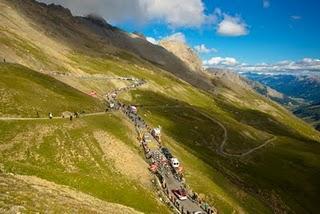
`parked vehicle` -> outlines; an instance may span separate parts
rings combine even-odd
[[[168,160],[171,160],[173,157],[171,153],[168,148],[164,147],[160,149],[162,150],[161,151]]]
[[[111,96],[114,100],[117,96],[117,94],[116,93],[112,93]]]
[[[179,168],[180,164],[179,160],[176,158],[171,158],[171,163],[172,167],[177,168]]]
[[[143,141],[146,143],[150,143],[151,142],[151,138],[150,135],[145,133],[143,136]]]
[[[173,194],[180,200],[187,200],[187,194],[186,190],[181,188],[182,189],[176,189],[172,190]]]
[[[137,107],[133,106],[130,106],[130,112],[135,113],[137,113]]]
[[[161,140],[161,127],[159,126],[158,128],[154,128],[151,133],[154,138],[160,142]]]

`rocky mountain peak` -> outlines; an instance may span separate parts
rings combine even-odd
[[[203,70],[202,65],[202,61],[194,51],[193,49],[189,47],[186,43],[177,39],[168,38],[161,40],[158,44],[171,52],[179,58],[193,71],[198,72],[202,72]]]

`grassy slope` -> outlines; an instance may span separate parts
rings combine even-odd
[[[145,119],[155,125],[161,124],[164,128],[165,135],[165,142],[183,162],[191,187],[200,192],[205,193],[214,204],[224,213],[230,213],[234,210],[252,213],[265,213],[270,212],[270,208],[285,210],[284,206],[279,197],[297,213],[311,212],[318,209],[319,187],[319,146],[311,138],[317,135],[311,128],[282,110],[278,110],[281,117],[281,122],[269,114],[243,107],[237,103],[227,101],[226,97],[212,96],[200,91],[177,79],[171,75],[125,53],[121,53],[116,56],[97,57],[74,51],[66,56],[64,64],[69,63],[65,68],[47,61],[52,56],[29,41],[22,39],[16,34],[9,34],[13,37],[5,43],[14,50],[18,49],[19,56],[27,60],[31,49],[33,61],[41,55],[41,60],[37,61],[42,66],[62,70],[84,71],[92,74],[99,73],[110,75],[126,76],[130,75],[149,80],[143,91],[132,92],[132,96],[126,95],[122,96],[127,102],[148,105],[178,104],[184,107],[175,111],[153,108],[145,108],[141,110],[150,115]],[[79,183],[73,175],[62,176],[47,174],[46,163],[30,162],[40,165],[35,170],[31,164],[25,165],[17,160],[12,161],[3,158],[6,162],[7,169],[13,172],[32,174],[61,183],[66,184],[104,199],[112,201],[122,200],[121,203],[136,207],[138,202],[131,198],[123,198],[117,195],[109,196],[100,191],[99,181],[92,189],[87,182],[96,182],[95,175],[91,173],[92,178],[85,176],[84,181]],[[267,138],[273,135],[278,136],[278,140],[250,157],[239,160],[223,158],[216,154],[215,150],[219,144],[221,130],[210,120],[199,113],[204,112],[221,121],[228,129],[230,138],[225,150],[236,153],[261,144]],[[13,133],[22,132],[24,126],[33,125],[23,122],[12,127],[2,124],[1,130],[5,133]],[[99,117],[94,117],[89,126],[100,126],[109,132],[114,133],[104,126],[105,121]],[[251,100],[262,98],[244,96],[240,98],[250,104]],[[111,191],[115,191],[107,180],[104,184]],[[82,167],[81,163],[79,168],[87,169],[93,166],[86,164]],[[26,48],[17,44],[16,40],[29,46]],[[10,138],[5,134],[2,138],[10,143]],[[50,164],[56,165],[58,161],[53,161],[48,158]],[[11,151],[14,153],[20,149],[16,147]],[[59,137],[59,133],[54,133],[53,137]],[[129,197],[135,197],[138,190]],[[43,155],[41,150],[34,151]],[[121,139],[123,133],[116,136]],[[55,166],[58,171],[62,166]],[[153,205],[145,205],[148,209]],[[63,110],[60,105],[55,107]],[[216,137],[213,141],[211,135]],[[86,133],[90,136],[90,130]],[[50,157],[52,154],[44,154]],[[45,123],[40,125],[46,127]],[[253,101],[252,106],[256,105]],[[78,82],[82,84],[91,84]]]
[[[66,185],[96,197],[110,202],[122,204],[144,212],[167,213],[166,208],[156,202],[154,194],[149,187],[143,187],[140,183],[125,175],[120,175],[111,162],[104,160],[102,150],[93,135],[93,131],[102,131],[110,134],[127,145],[134,153],[138,153],[137,146],[133,140],[134,132],[128,132],[128,127],[123,124],[124,117],[107,115],[84,118],[71,124],[68,120],[40,121],[32,121],[0,122],[0,129],[0,162],[6,172],[12,172],[18,174],[33,175],[60,184]],[[57,115],[66,110],[73,111],[85,110],[87,112],[104,111],[104,106],[100,101],[48,76],[15,64],[5,64],[1,63],[0,68],[2,78],[0,82],[2,90],[1,114],[12,117],[36,117],[36,110],[42,116],[46,116],[46,112],[52,112]],[[140,166],[146,170],[146,166]]]
[[[309,157],[317,157],[318,144],[308,137],[318,135],[308,126],[295,118],[272,103],[268,104],[276,109],[282,121],[266,113],[242,107],[235,103],[229,102],[223,97],[212,97],[195,89],[189,85],[176,79],[169,74],[158,70],[143,69],[121,59],[105,58],[93,58],[79,54],[71,56],[77,62],[86,62],[77,64],[80,69],[89,71],[93,73],[101,73],[121,75],[130,75],[147,79],[148,83],[144,91],[132,92],[132,96],[124,95],[123,99],[131,103],[147,105],[181,105],[185,108],[173,110],[149,107],[145,109],[152,113],[152,117],[146,119],[156,125],[161,124],[168,136],[174,139],[173,143],[182,142],[182,150],[193,154],[193,158],[186,158],[186,168],[190,169],[190,181],[193,187],[209,196],[220,209],[228,212],[233,210],[265,213],[269,211],[265,206],[272,206],[276,210],[287,210],[286,204],[295,211],[306,212],[317,208],[316,199],[319,193],[317,179],[310,180],[309,177],[315,173],[320,165],[318,162],[309,162]],[[221,130],[209,120],[203,119],[199,112],[204,112],[221,121],[227,126],[229,134],[229,140],[225,149],[235,154],[261,144],[274,135],[280,139],[272,144],[282,150],[273,149],[269,147],[251,157],[240,160],[231,160],[222,158],[216,154],[215,150],[221,139]],[[295,163],[292,167],[301,168],[301,161],[297,160],[303,160],[308,166],[308,170],[302,174],[298,174],[299,179],[293,181],[287,176],[295,172],[291,167],[285,167],[289,163]],[[263,204],[241,190],[248,191],[268,204]],[[199,174],[208,176],[206,182],[199,184],[198,179]],[[262,98],[249,94],[245,99],[249,101],[257,99],[261,101]],[[292,151],[286,150],[284,145],[288,145],[288,150],[292,145],[293,144],[296,149],[294,156]],[[287,190],[286,185],[295,190],[291,192]],[[240,189],[232,185],[229,181],[235,183]],[[187,157],[181,152],[178,157]],[[202,167],[197,168],[193,167],[194,163]],[[305,188],[307,184],[313,188]],[[212,142],[213,135],[217,138]],[[297,194],[298,190],[304,194]],[[225,181],[224,176],[230,179]],[[309,148],[305,148],[307,143]]]
[[[201,192],[205,193],[217,206],[221,210],[228,212],[246,210],[250,212],[268,212],[267,206],[240,189],[256,193],[257,189],[264,194],[256,194],[252,195],[271,201],[275,197],[270,192],[274,191],[289,203],[290,208],[300,211],[306,211],[294,201],[301,201],[302,206],[317,196],[318,190],[310,190],[303,187],[308,181],[307,176],[301,175],[301,181],[293,182],[291,185],[303,192],[309,191],[311,197],[306,198],[301,195],[283,189],[282,185],[288,183],[287,176],[280,177],[274,172],[281,171],[281,166],[297,159],[305,159],[307,155],[317,156],[311,150],[304,154],[299,153],[289,156],[289,161],[282,161],[285,149],[279,158],[274,154],[275,150],[270,150],[270,158],[276,158],[270,167],[267,159],[260,160],[261,164],[250,160],[227,160],[216,155],[215,150],[218,144],[221,131],[216,125],[204,118],[197,122],[196,118],[202,118],[197,111],[204,111],[223,122],[228,127],[230,140],[226,147],[227,151],[239,152],[260,144],[269,137],[270,133],[257,134],[259,129],[263,129],[267,123],[272,134],[292,135],[291,127],[281,127],[280,134],[276,123],[269,123],[267,119],[265,124],[261,123],[259,127],[249,123],[253,120],[264,118],[268,115],[239,108],[233,103],[226,102],[221,98],[215,97],[215,99],[195,89],[189,85],[176,79],[171,75],[153,68],[149,65],[143,66],[137,62],[138,66],[128,62],[131,58],[122,59],[110,57],[104,58],[91,57],[80,53],[68,56],[74,61],[73,66],[93,74],[100,73],[109,75],[132,76],[148,79],[148,84],[146,88],[147,92],[133,96],[124,95],[126,100],[137,104],[154,105],[176,104],[185,105],[192,104],[196,110],[188,111],[188,115],[178,114],[182,111],[163,111],[156,108],[147,109],[154,115],[154,125],[161,124],[169,136],[174,139],[169,145],[173,148],[175,146],[173,142],[183,142],[177,155],[185,161],[186,167],[190,171],[189,177],[192,187]],[[294,128],[307,133],[313,133],[305,126],[299,124],[296,120],[285,115],[284,118],[293,126],[298,125]],[[217,134],[215,143],[210,143],[211,138],[203,139],[203,136],[212,136],[213,132]],[[247,115],[248,122],[237,116],[236,111],[242,111],[242,115]],[[197,182],[199,174],[206,176],[206,182],[201,183]],[[273,202],[272,207],[283,207],[278,198]],[[319,163],[315,162],[307,174],[314,171]],[[196,124],[202,124],[198,130],[191,132]],[[280,141],[288,143],[291,139],[286,137]],[[264,151],[253,157],[260,159]],[[185,151],[193,155],[192,158],[184,155]],[[311,203],[309,208],[314,209],[317,203]],[[291,174],[292,168],[286,168],[287,174]],[[252,137],[242,134],[242,132],[249,132]],[[295,146],[302,147],[300,142],[296,142]],[[273,187],[270,183],[276,181],[277,185]],[[316,187],[317,183],[312,181],[312,186]],[[192,141],[196,135],[198,139]],[[180,124],[185,124],[184,129]],[[240,120],[244,123],[236,122]],[[229,181],[224,178],[229,177]],[[312,143],[313,147],[317,146]]]
[[[76,111],[80,112],[82,111],[89,112],[104,111],[104,105],[100,101],[89,96],[53,78],[19,65],[2,63],[0,65],[0,76],[1,74],[0,85],[1,91],[0,114],[5,115],[13,115],[31,117],[36,117],[38,111],[40,116],[46,116],[49,112],[53,112],[54,115],[59,115],[65,111],[69,111],[73,112]]]
[[[209,97],[185,83],[178,80],[168,73],[158,70],[154,71],[131,65],[127,62],[122,60],[114,61],[108,59],[85,57],[85,60],[80,60],[85,56],[77,55],[77,61],[82,61],[86,63],[77,64],[80,69],[91,71],[93,73],[101,73],[101,70],[108,74],[129,75],[147,79],[148,80],[147,89],[158,91],[157,94],[150,93],[142,94],[139,100],[131,100],[131,97],[124,94],[123,97],[131,103],[150,105],[164,105],[168,104],[173,105],[184,105],[183,103],[187,102],[202,106],[203,108],[214,107],[215,112],[222,112],[212,101]],[[180,146],[180,151],[185,151],[180,153],[179,158],[184,154],[185,159],[183,160],[190,175],[190,181],[193,188],[208,195],[219,209],[225,213],[230,213],[234,211],[240,212],[244,210],[252,212],[257,211],[261,213],[268,212],[268,208],[264,207],[261,203],[249,195],[242,191],[225,179],[221,173],[207,163],[207,160],[202,160],[195,156],[185,155],[195,153],[192,151],[186,151]],[[188,138],[187,142],[199,141],[201,143],[206,136],[202,133],[198,131],[190,132],[190,127],[198,126],[199,130],[206,129],[210,134],[206,141],[211,148],[217,146],[211,144],[212,137],[216,137],[216,143],[220,142],[222,131],[219,127],[212,123],[208,126],[208,119],[202,117],[196,112],[190,109],[190,112],[196,114],[191,116],[187,112],[182,120],[179,115],[165,118],[161,117],[154,117],[154,125],[162,124],[168,135],[174,137],[188,134],[188,137],[184,136],[183,140]],[[240,201],[235,194],[240,192],[247,201]],[[198,183],[199,175],[203,176],[204,182]],[[185,125],[185,129],[179,125],[179,129],[175,129],[180,122]],[[178,141],[171,141],[173,147]],[[177,94],[179,94],[178,99],[173,99]],[[163,113],[165,113],[161,108],[157,110]],[[198,150],[203,146],[199,143]],[[167,113],[169,115],[173,113],[168,110]],[[108,71],[104,69],[108,66]],[[146,118],[148,122],[150,118]],[[164,124],[170,124],[167,126]]]
[[[1,187],[0,191],[1,195],[0,199],[0,212],[3,213],[12,213],[36,213],[40,211],[50,211],[52,213],[64,213],[68,214],[77,213],[91,213],[100,214],[107,213],[114,214],[121,213],[125,214],[134,213],[141,213],[133,209],[122,205],[106,202],[89,195],[73,189],[69,187],[60,185],[32,176],[27,176],[3,174],[0,174]]]
[[[293,210],[299,213],[313,212],[318,209],[317,199],[319,195],[320,144],[288,126],[281,123],[271,116],[261,112],[228,105],[220,100],[215,100],[225,112],[222,116],[213,109],[205,109],[189,106],[185,103],[179,103],[183,108],[156,108],[146,106],[150,103],[154,105],[165,103],[176,105],[177,101],[150,91],[136,91],[131,94],[136,103],[146,105],[141,111],[145,112],[146,118],[155,125],[159,124],[164,128],[164,132],[175,140],[184,150],[177,150],[177,155],[189,164],[185,167],[191,169],[190,176],[190,182],[195,185],[194,187],[210,196],[222,209],[228,209],[219,199],[217,188],[207,188],[209,183],[199,182],[199,169],[193,169],[192,164],[202,165],[206,175],[211,175],[215,182],[221,184],[226,194],[226,181],[219,183],[219,175],[223,174],[243,189],[251,192],[257,197],[266,201],[277,210],[287,209],[281,199]],[[251,156],[239,160],[224,158],[217,155],[215,151],[220,138],[212,138],[212,133],[215,137],[221,130],[209,120],[200,115],[200,111],[205,111],[225,124],[229,132],[229,140],[226,149],[235,153],[258,145],[263,142],[262,139],[253,139],[241,134],[243,130],[265,134],[267,136],[278,136],[277,141]],[[239,190],[233,190],[233,194],[243,196],[240,201],[245,200],[244,207],[251,212],[266,212],[265,208]],[[189,157],[185,155],[185,151],[197,157],[191,161]],[[287,120],[293,124],[298,123],[293,119],[287,116]],[[251,129],[244,127],[236,121],[241,121]],[[169,143],[172,148],[177,147],[175,144]],[[311,129],[301,126],[310,133]],[[235,120],[228,118],[232,116]]]
[[[110,202],[122,204],[143,212],[166,213],[166,208],[155,200],[155,196],[149,187],[144,187],[138,182],[117,172],[114,168],[113,163],[106,160],[97,140],[92,133],[96,131],[102,131],[112,135],[117,139],[127,144],[129,149],[137,152],[137,148],[132,138],[133,133],[127,133],[127,128],[122,122],[118,122],[124,119],[118,115],[107,115],[105,116],[96,116],[84,118],[77,120],[72,123],[67,120],[44,121],[4,122],[0,122],[0,145],[1,151],[0,160],[6,172],[10,172],[27,175],[33,175],[60,184],[69,186],[96,197]]]

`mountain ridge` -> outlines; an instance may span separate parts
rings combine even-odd
[[[118,99],[123,103],[137,106],[142,119],[153,127],[162,126],[162,142],[183,164],[187,184],[203,199],[223,213],[306,213],[318,210],[319,183],[318,168],[320,135],[308,125],[298,119],[278,105],[254,92],[245,80],[234,74],[216,70],[216,75],[205,72],[199,73],[186,69],[187,65],[165,49],[146,42],[144,38],[127,33],[116,28],[104,28],[83,17],[56,16],[61,11],[50,10],[45,6],[29,0],[0,0],[2,14],[0,37],[1,57],[6,57],[10,61],[25,65],[34,72],[42,72],[72,87],[84,96],[96,92],[95,102],[110,106],[104,102],[106,93],[128,86],[125,78],[143,79],[147,83],[140,87],[122,94]],[[136,138],[136,132],[129,120],[117,111],[110,111],[106,114],[73,119],[18,121],[0,121],[0,151],[0,160],[5,172],[38,177],[59,184],[71,187],[105,201],[120,204],[145,213],[165,213],[170,211],[159,200],[150,180],[150,186],[141,184],[142,179],[127,174],[131,170],[123,170],[123,158],[128,158],[130,164],[148,174],[141,148]],[[1,78],[0,83],[12,97],[23,94],[44,112],[51,110],[42,105],[47,100],[37,99],[39,95],[23,90],[18,81],[10,86],[5,85],[5,80]],[[62,111],[72,111],[71,106],[93,105],[91,99],[70,99],[67,94],[62,94],[60,99],[69,105],[65,107],[59,105]],[[223,153],[232,154],[244,154],[249,151],[254,151],[243,157],[226,157],[217,152],[223,143]],[[34,87],[35,77],[21,83]],[[8,63],[0,63],[0,72],[4,72],[6,66],[13,70]],[[41,90],[41,94],[47,99],[51,97],[47,90]],[[10,100],[1,100],[5,105],[14,106]],[[17,105],[16,108],[26,112],[27,107]],[[117,145],[121,145],[123,153],[119,153]],[[142,56],[149,55],[149,60],[145,60]],[[65,90],[71,88],[62,86]],[[105,144],[100,144],[102,138]]]

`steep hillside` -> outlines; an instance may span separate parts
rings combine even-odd
[[[87,95],[51,77],[26,68],[26,67],[14,64],[0,63],[0,73],[1,77],[0,82],[1,89],[0,90],[1,99],[0,106],[1,111],[0,114],[2,116],[11,115],[9,116],[15,115],[18,117],[42,117],[47,116],[49,112],[59,116],[64,112],[68,111],[71,112],[100,112],[105,110],[105,106],[102,102]]]
[[[25,176],[4,174],[0,174],[0,179],[2,186],[0,191],[2,195],[6,195],[7,199],[1,198],[1,200],[6,201],[6,204],[1,204],[0,213],[13,213],[36,212],[40,210],[45,210],[57,213],[80,213],[78,212],[87,213],[122,213],[127,214],[140,213],[131,208],[112,203],[108,203],[88,195],[64,186],[59,185],[33,176]],[[33,202],[37,201],[37,203]]]
[[[152,178],[148,172],[147,165],[138,153],[138,146],[135,140],[135,131],[125,122],[118,121],[124,121],[122,116],[118,114],[97,116],[90,116],[71,122],[67,119],[32,121],[0,121],[0,148],[1,152],[0,159],[2,172],[37,177],[61,185],[68,186],[96,198],[116,204],[121,204],[146,213],[168,213],[166,207],[156,200],[151,181]],[[45,211],[37,201],[31,201],[26,196],[20,195],[23,199],[12,197],[6,204],[16,204],[27,208],[22,201],[27,199],[32,206],[39,206],[35,211]],[[28,191],[34,194],[38,193],[32,189],[26,190],[24,187],[21,191],[11,194],[27,194],[22,191]],[[61,210],[61,201],[57,200],[52,205]],[[73,206],[71,201],[66,201],[66,206]],[[49,200],[51,196],[43,200]]]
[[[4,57],[9,60],[31,66],[39,70],[44,68],[54,70],[63,70],[76,71],[75,67],[70,65],[73,59],[71,56],[74,52],[83,53],[87,56],[96,57],[107,58],[106,54],[112,54],[119,57],[130,58],[134,55],[138,56],[157,66],[177,75],[180,78],[194,85],[197,85],[203,89],[207,90],[211,90],[211,84],[204,76],[198,75],[193,72],[177,57],[172,53],[163,48],[152,44],[143,38],[134,36],[103,22],[92,20],[92,18],[74,17],[71,15],[70,11],[60,6],[40,4],[32,0],[2,0],[0,6],[3,11],[1,22],[1,29],[0,40],[3,40],[1,49],[8,50],[0,54],[0,57]],[[12,51],[7,47],[14,46],[19,52]],[[40,40],[44,42],[35,46],[33,43]],[[44,53],[49,53],[51,58],[47,58]],[[26,58],[24,51],[30,53]],[[9,20],[18,20],[15,24]],[[19,33],[23,30],[23,34]]]
[[[161,47],[150,44],[142,37],[129,34],[107,24],[92,18],[73,17],[68,10],[58,6],[39,4],[31,0],[0,0],[1,16],[0,47],[2,51],[0,56],[6,58],[7,62],[14,62],[25,66],[2,64],[3,69],[13,70],[13,78],[22,78],[21,86],[12,84],[3,86],[11,90],[10,94],[29,97],[25,105],[22,101],[20,109],[17,114],[0,109],[2,115],[15,117],[29,115],[30,107],[39,96],[62,96],[51,102],[52,108],[40,102],[39,106],[43,112],[50,111],[59,112],[86,105],[90,112],[101,105],[101,99],[92,99],[85,94],[93,90],[102,98],[108,91],[127,85],[126,81],[113,80],[109,77],[134,77],[147,81],[141,88],[123,93],[119,99],[126,103],[137,105],[140,116],[152,126],[162,125],[163,131],[162,142],[181,160],[188,186],[222,213],[312,213],[318,210],[320,163],[320,135],[308,125],[295,117],[283,108],[255,93],[247,83],[234,74],[219,72],[213,74],[192,72],[178,57]],[[139,146],[134,128],[120,112],[111,112],[107,114],[90,115],[71,121],[62,119],[48,120],[0,120],[0,159],[3,176],[8,184],[14,180],[22,187],[20,176],[35,176],[39,179],[55,183],[57,191],[61,191],[62,186],[95,198],[93,203],[107,202],[129,211],[138,211],[148,213],[166,213],[170,210],[160,202],[154,188]],[[44,202],[26,200],[23,188],[21,199],[35,206]],[[40,94],[24,84],[44,89]],[[74,207],[78,200],[70,199],[68,207]],[[14,101],[7,99],[2,105],[11,106]],[[10,197],[9,204],[16,204],[16,198]],[[12,195],[16,194],[14,189],[5,194]],[[31,194],[37,194],[38,189],[31,189]],[[41,192],[50,199],[55,196]],[[56,205],[59,210],[61,205],[56,201]],[[58,85],[54,89],[47,85]],[[2,204],[9,203],[1,198]],[[61,102],[65,97],[68,102]]]

